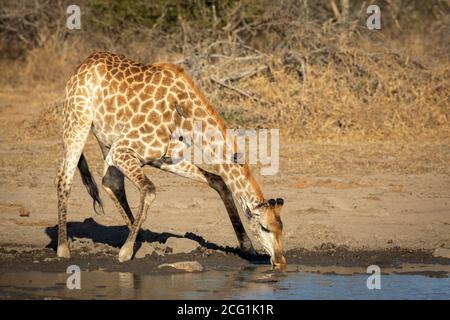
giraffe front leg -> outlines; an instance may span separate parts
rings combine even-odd
[[[209,185],[215,190],[216,190],[224,203],[240,246],[241,250],[250,255],[255,255],[256,252],[248,235],[242,223],[231,192],[221,176],[214,174],[209,172],[203,171],[203,175],[204,175]]]
[[[224,204],[230,219],[241,249],[243,251],[250,255],[255,255],[256,252],[248,235],[243,225],[241,220],[231,192],[221,176],[212,173],[198,167],[186,160],[182,160],[175,163],[171,161],[166,162],[162,161],[155,161],[152,165],[160,169],[191,179],[208,184],[212,188],[218,192]]]
[[[56,183],[57,187],[58,199],[58,237],[57,256],[61,258],[70,258],[70,252],[67,237],[67,205],[70,188],[67,184],[68,177],[66,167],[66,160],[63,160],[63,164],[58,174]]]
[[[128,237],[125,243],[119,251],[119,262],[129,261],[132,257],[134,252],[134,246],[136,238],[143,223],[146,219],[148,210],[155,197],[155,186],[146,176],[143,171],[140,161],[134,155],[131,151],[125,148],[111,149],[110,154],[113,165],[119,169],[124,175],[128,177],[133,184],[140,190],[140,205],[137,213],[131,226],[131,229]]]

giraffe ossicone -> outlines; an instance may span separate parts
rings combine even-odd
[[[201,122],[201,133],[216,130],[225,138],[227,128],[219,114],[196,87],[190,77],[178,66],[166,63],[143,65],[129,59],[124,56],[106,52],[96,52],[88,57],[77,69],[75,73],[67,82],[63,116],[64,157],[56,180],[58,195],[58,243],[57,256],[70,257],[67,235],[67,203],[77,165],[83,177],[83,181],[96,204],[101,205],[96,184],[89,171],[86,160],[82,154],[90,130],[99,143],[104,159],[103,187],[114,203],[131,231],[119,254],[119,261],[132,259],[134,244],[139,231],[146,218],[148,210],[156,195],[156,188],[149,178],[145,175],[142,166],[147,165],[207,184],[218,192],[225,205],[241,248],[250,253],[254,252],[253,246],[241,222],[235,202],[239,203],[248,220],[253,233],[270,256],[273,265],[283,265],[287,262],[283,256],[281,210],[283,201],[267,202],[247,163],[242,163],[228,154],[236,155],[236,144],[224,139],[215,143],[219,148],[212,147],[213,143],[203,134],[189,142],[184,136],[193,133],[196,122]],[[229,161],[213,162],[208,171],[190,158],[173,156],[178,150],[187,148],[208,149],[212,156],[221,157]],[[127,202],[124,185],[125,176],[140,190],[140,208],[133,214]],[[177,137],[176,131],[184,132],[182,138]]]

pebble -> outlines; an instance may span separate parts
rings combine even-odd
[[[433,251],[433,256],[435,257],[439,257],[446,258],[450,259],[450,249],[440,247],[442,248],[438,248]]]
[[[187,272],[200,272],[204,270],[203,266],[198,262],[196,261],[180,261],[182,262],[168,263],[162,264],[157,267],[160,268],[173,268],[177,270],[181,270]]]
[[[22,217],[29,217],[30,215],[30,211],[23,207],[21,207],[19,211],[19,216]]]
[[[189,253],[195,250],[199,247],[199,243],[193,240],[185,238],[181,238],[171,237],[166,241],[165,245],[168,247],[172,248],[172,253],[176,254],[177,253]]]

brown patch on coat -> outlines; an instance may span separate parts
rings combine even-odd
[[[142,115],[141,114],[133,116],[132,120],[131,121],[133,127],[139,127],[143,122],[144,124],[145,119],[145,115]]]
[[[156,92],[154,97],[156,101],[162,100],[165,96],[167,92],[167,88],[165,87],[159,87]]]

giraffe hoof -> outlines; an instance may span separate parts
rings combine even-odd
[[[69,249],[68,244],[65,243],[63,244],[58,245],[57,252],[57,256],[61,258],[70,258],[70,251]]]
[[[131,243],[125,243],[122,247],[119,252],[119,261],[122,262],[128,261],[131,260],[133,253],[133,249],[134,245]]]

